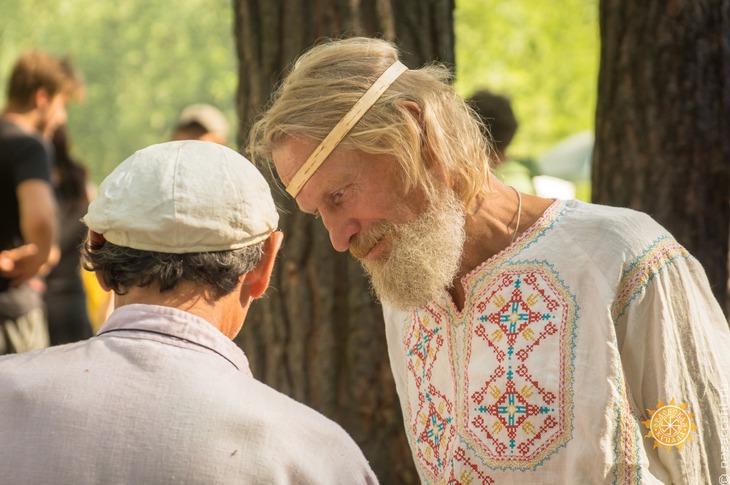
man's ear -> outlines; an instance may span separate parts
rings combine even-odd
[[[275,259],[283,240],[283,233],[279,231],[275,231],[264,243],[264,251],[260,262],[255,268],[244,276],[243,285],[248,288],[248,295],[252,298],[258,298],[262,296],[268,287],[271,275],[273,271]]]
[[[420,106],[416,103],[412,101],[404,101],[400,104],[405,108],[420,122],[421,118],[421,110]]]
[[[442,165],[434,156],[432,152],[428,149],[428,145],[422,140],[423,148],[424,146],[423,156],[425,165],[429,171],[435,174],[437,178],[445,182],[449,187],[451,184],[448,174]],[[410,101],[403,101],[402,105],[417,121],[421,126],[424,138],[428,135],[423,124],[421,107],[416,102]]]

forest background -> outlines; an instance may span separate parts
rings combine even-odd
[[[238,81],[231,0],[127,0],[123,2],[71,0],[0,0],[0,78],[4,86],[13,63],[23,50],[39,48],[60,56],[68,56],[85,77],[86,93],[83,100],[69,105],[69,125],[73,153],[88,167],[91,180],[98,184],[113,168],[139,148],[168,140],[180,110],[189,103],[206,102],[222,108],[233,128],[238,126],[234,98]],[[560,140],[575,133],[594,129],[599,53],[598,0],[457,0],[455,14],[456,59],[454,88],[465,97],[482,87],[510,97],[520,126],[509,152],[512,157],[533,161]],[[231,146],[240,146],[235,134],[230,141]]]

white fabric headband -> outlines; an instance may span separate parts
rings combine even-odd
[[[335,126],[312,153],[292,178],[286,190],[291,196],[295,198],[307,182],[334,149],[361,118],[373,105],[396,79],[408,68],[400,62],[396,60],[373,84]]]

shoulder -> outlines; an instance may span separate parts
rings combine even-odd
[[[633,209],[594,204],[578,201],[567,201],[565,205],[561,227],[570,232],[578,243],[582,242],[588,246],[599,245],[613,246],[613,250],[618,250],[632,252],[637,251],[641,252],[648,246],[655,244],[658,239],[673,239],[670,233],[649,215]]]
[[[673,263],[692,259],[689,254],[664,227],[647,214],[632,209],[606,206],[576,201],[561,202],[560,211],[542,239],[533,246],[533,254],[548,257],[579,273],[584,271],[600,273],[611,287],[625,287],[627,281],[641,281],[669,267],[674,268]]]
[[[307,405],[303,404],[267,385],[252,378],[251,384],[258,400],[258,407],[262,420],[275,422],[276,425],[284,425],[290,429],[300,431],[299,438],[306,440],[332,440],[355,444],[350,437],[341,426]],[[291,439],[291,435],[286,439]]]
[[[50,182],[50,170],[53,151],[49,143],[38,135],[24,131],[16,127],[11,123],[5,121],[1,123],[3,128],[0,132],[0,164],[16,184],[28,179],[40,179]]]
[[[585,224],[589,224],[589,227],[602,227],[608,229],[613,228],[615,232],[622,232],[628,229],[645,228],[665,231],[652,217],[643,212],[628,208],[596,204],[576,200],[566,201],[566,210],[571,217]]]
[[[48,157],[52,150],[50,144],[38,134],[29,132],[22,129],[13,123],[5,120],[0,120],[0,142],[3,147],[3,151],[8,154],[24,154],[41,153]]]
[[[256,441],[277,450],[276,456],[270,458],[278,463],[277,468],[289,470],[297,470],[301,477],[319,477],[322,483],[361,483],[364,476],[374,476],[363,453],[351,437],[340,425],[311,408],[256,380],[251,380],[256,398],[251,395],[245,405],[247,414],[253,412],[255,416],[249,415],[246,426],[249,430],[256,429],[260,435],[256,438],[247,432],[251,445]],[[336,481],[333,477],[339,477]]]
[[[48,385],[56,385],[56,380],[51,376],[61,372],[68,362],[62,346],[55,346],[17,354],[9,354],[0,356],[0,389],[4,389],[0,396],[0,408],[9,401],[22,400],[29,395],[34,395],[37,399],[39,389],[44,388]]]

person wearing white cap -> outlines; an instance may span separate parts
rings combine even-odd
[[[324,42],[307,51],[293,65],[251,133],[251,152],[259,160],[272,161],[282,182],[301,210],[320,217],[336,250],[349,252],[361,261],[383,306],[390,362],[414,460],[423,484],[462,483],[482,484],[715,483],[728,475],[728,407],[730,403],[730,330],[699,262],[653,219],[634,210],[543,198],[518,192],[490,174],[490,149],[478,116],[453,89],[449,69],[435,63],[412,70],[401,64],[397,47],[382,39],[354,38]]]
[[[172,140],[197,140],[208,141],[225,145],[227,144],[229,131],[229,125],[223,113],[217,108],[209,104],[203,103],[197,103],[185,107],[180,114],[179,118],[172,135]]]
[[[87,268],[93,269],[102,285],[115,291],[115,310],[94,338],[81,342],[0,358],[0,483],[168,483],[365,484],[378,482],[360,450],[343,429],[323,416],[253,379],[244,353],[232,340],[240,330],[252,301],[264,295],[283,236],[277,229],[278,215],[265,179],[245,158],[225,146],[199,141],[179,141],[155,145],[139,151],[122,163],[103,182],[83,221],[90,230],[83,252]]]

